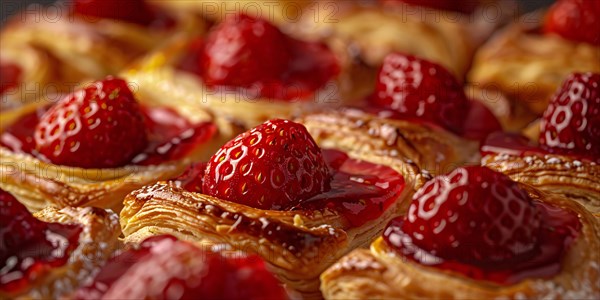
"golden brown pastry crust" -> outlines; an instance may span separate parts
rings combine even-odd
[[[589,161],[579,160],[574,157],[553,154],[541,155],[530,155],[522,157],[504,154],[498,154],[494,155],[487,155],[482,158],[482,164],[497,171],[501,172],[511,177],[513,180],[527,184],[549,193],[555,193],[567,198],[578,202],[582,204],[590,211],[597,214],[600,213],[600,165]]]
[[[306,8],[300,21],[289,25],[293,34],[312,39],[324,41],[339,53],[343,53],[371,69],[372,73],[378,69],[386,55],[395,51],[416,55],[440,64],[444,66],[462,80],[470,64],[475,47],[484,40],[501,20],[482,22],[466,15],[402,5],[392,6],[382,6],[376,3],[366,4],[362,1],[316,1],[311,6]],[[358,78],[357,84],[362,84],[364,78]]]
[[[349,254],[323,273],[321,289],[326,299],[370,299],[374,298],[419,299],[427,298],[432,299],[592,299],[600,297],[600,237],[600,219],[587,211],[582,206],[575,202],[557,195],[549,195],[529,189],[535,198],[577,213],[583,226],[580,234],[568,252],[562,263],[563,269],[554,277],[545,279],[539,278],[531,278],[509,286],[503,286],[471,279],[450,271],[442,271],[434,267],[425,266],[399,256],[380,238],[373,243],[370,250],[360,249]]]
[[[32,48],[39,52],[42,58],[38,60],[37,68],[25,70],[25,84],[29,84],[28,88],[5,100],[3,107],[18,106],[40,98],[52,92],[69,92],[80,82],[91,79],[99,79],[108,75],[114,75],[118,73],[135,58],[159,46],[167,40],[175,36],[197,34],[205,31],[206,26],[203,21],[184,13],[169,12],[176,25],[172,28],[160,30],[108,19],[100,19],[89,17],[79,17],[68,14],[71,9],[63,4],[57,4],[48,11],[43,8],[17,15],[3,28],[0,43],[3,52],[15,52],[11,60],[26,66],[31,55],[19,51]],[[57,10],[63,13],[60,17],[50,18],[53,14],[52,9]],[[29,81],[40,77],[46,78],[46,81]],[[26,99],[22,95],[30,95]]]
[[[381,233],[388,220],[400,212],[406,210],[407,204],[416,187],[422,185],[427,175],[420,174],[417,167],[400,159],[372,154],[347,152],[351,157],[389,166],[404,176],[406,182],[406,186],[396,201],[378,218],[358,227],[354,227],[342,216],[333,210],[326,209],[319,211],[284,211],[262,210],[196,193],[189,192],[177,187],[174,182],[163,182],[134,191],[125,198],[124,206],[120,216],[125,243],[137,243],[152,235],[170,234],[182,239],[201,243],[216,244],[225,243],[231,245],[234,249],[259,254],[270,265],[270,269],[291,289],[309,298],[320,298],[318,276],[330,264],[352,249],[368,245],[374,237]]]
[[[253,127],[273,118],[290,118],[301,113],[318,110],[324,107],[339,107],[354,101],[356,94],[344,75],[344,68],[342,64],[342,75],[326,83],[312,95],[305,99],[287,101],[281,99],[257,98],[249,93],[231,91],[216,91],[205,86],[200,76],[180,69],[178,66],[193,40],[188,37],[183,37],[174,40],[167,46],[149,55],[138,61],[124,75],[130,81],[136,83],[152,82],[155,86],[152,88],[158,93],[164,93],[164,89],[168,90],[170,97],[174,97],[191,105],[206,107],[219,115],[229,117],[249,128]]]
[[[83,208],[68,207],[61,209],[53,207],[49,207],[33,215],[44,222],[66,224],[76,224],[82,226],[82,231],[79,237],[78,247],[74,249],[65,265],[48,270],[29,285],[28,289],[18,294],[6,294],[0,293],[0,298],[48,299],[50,298],[57,299],[66,296],[75,291],[80,284],[95,274],[107,259],[111,257],[118,244],[118,237],[120,233],[117,215],[111,211],[91,207]]]
[[[219,131],[207,142],[199,145],[184,158],[150,166],[131,165],[109,169],[87,169],[56,165],[27,154],[15,153],[8,149],[0,146],[0,187],[11,193],[31,211],[37,211],[50,204],[58,207],[73,206],[93,206],[120,210],[123,198],[130,192],[145,185],[174,177],[181,173],[190,162],[208,159],[220,146],[240,132],[242,128],[229,120],[216,116],[202,108],[180,102],[174,97],[162,97],[154,93],[154,86],[149,84],[138,84],[134,89],[140,103],[150,106],[171,107],[194,124],[208,121],[215,122]],[[0,133],[22,116],[44,105],[47,101],[41,101],[23,107],[0,113]]]
[[[355,150],[369,153],[371,152],[393,157],[402,157],[414,162],[421,170],[425,170],[433,174],[443,174],[463,164],[478,162],[478,142],[465,139],[438,127],[422,123],[415,123],[410,121],[381,118],[358,109],[347,108],[336,111],[324,111],[305,115],[295,120],[306,127],[314,139],[324,148],[332,147],[347,150]]]
[[[534,115],[538,115],[544,112],[552,95],[568,75],[574,72],[600,72],[600,48],[590,44],[573,42],[554,35],[546,35],[537,33],[543,21],[543,12],[537,12],[526,16],[498,33],[488,42],[479,49],[468,77],[470,82],[480,88],[499,91],[510,99],[514,105],[520,105],[527,109]],[[511,116],[498,116],[505,119],[510,120]]]

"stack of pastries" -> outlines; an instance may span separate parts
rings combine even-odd
[[[76,0],[15,14],[1,31],[0,67],[0,299],[488,299],[600,299],[600,0],[558,0],[551,6],[523,16],[517,2],[501,0],[228,1]],[[58,19],[47,18],[52,9],[62,13]]]

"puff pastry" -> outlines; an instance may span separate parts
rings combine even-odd
[[[478,89],[487,90],[487,96],[479,97],[491,110],[496,112],[498,117],[507,129],[521,129],[545,110],[552,95],[570,73],[577,72],[600,72],[600,49],[596,46],[590,44],[573,42],[554,35],[543,35],[538,32],[543,20],[544,12],[536,12],[525,16],[496,34],[478,50],[473,63],[473,67],[468,75],[468,80]],[[504,102],[508,108],[498,108],[498,101]],[[509,100],[501,99],[504,95]]]
[[[26,299],[59,298],[67,296],[73,292],[83,282],[95,274],[105,261],[109,259],[118,245],[118,237],[120,233],[118,225],[118,216],[111,211],[91,207],[83,208],[66,207],[61,209],[49,207],[33,215],[38,219],[44,222],[63,224],[73,224],[81,226],[82,230],[79,236],[77,247],[73,249],[64,265],[42,269],[26,287],[13,291],[0,289],[0,297],[4,299],[17,298],[22,298]]]
[[[578,159],[575,157],[553,154],[545,154],[520,156],[504,154],[488,154],[482,158],[482,164],[498,171],[506,174],[515,180],[535,187],[549,193],[555,193],[562,196],[576,201],[582,204],[590,211],[594,213],[600,213],[600,166],[593,162]]]
[[[321,277],[322,282],[321,289],[326,299],[398,298],[407,299],[435,298],[444,299],[476,299],[499,298],[504,299],[537,298],[549,299],[596,298],[600,295],[600,281],[599,252],[595,250],[600,246],[600,227],[599,219],[577,203],[561,195],[552,195],[525,187],[533,199],[556,206],[576,214],[582,225],[580,233],[563,258],[562,267],[558,274],[549,278],[528,278],[513,284],[503,285],[472,279],[453,271],[440,269],[415,262],[402,257],[380,237],[371,245],[370,250],[362,249],[356,250],[343,258],[326,271]]]
[[[227,243],[235,249],[258,254],[270,265],[272,271],[291,289],[309,298],[319,298],[318,285],[318,276],[328,265],[352,249],[367,245],[373,237],[378,235],[387,221],[398,212],[404,210],[406,203],[402,200],[411,196],[415,186],[422,185],[427,175],[421,173],[415,165],[400,158],[387,157],[363,152],[346,152],[350,157],[390,167],[405,178],[406,186],[390,206],[379,217],[359,226],[354,226],[340,212],[328,208],[316,210],[286,210],[282,211],[258,209],[197,193],[189,192],[177,187],[177,182],[160,182],[133,192],[124,199],[124,208],[121,212],[121,224],[126,243],[136,243],[152,235],[163,234],[170,234],[184,240],[189,240],[201,243]]]
[[[223,118],[214,115],[207,110],[156,92],[151,82],[134,86],[140,103],[147,107],[171,108],[194,125],[210,121],[216,125],[217,133],[207,142],[197,145],[183,158],[152,165],[129,165],[117,168],[93,169],[56,165],[28,154],[14,152],[4,146],[0,147],[0,165],[1,171],[0,186],[13,194],[32,211],[37,211],[50,204],[60,207],[71,206],[93,206],[121,210],[123,197],[130,192],[145,185],[177,176],[190,162],[207,158],[225,142],[240,131],[241,127]],[[46,101],[42,100],[17,109],[1,112],[0,133],[4,131],[23,116],[27,115],[46,105]],[[167,88],[165,92],[172,91]]]
[[[359,73],[372,73],[367,78],[374,78],[373,72],[380,67],[385,56],[392,52],[401,52],[415,55],[440,64],[462,80],[470,64],[474,50],[509,14],[503,16],[492,22],[488,20],[477,20],[481,14],[473,14],[474,18],[462,14],[438,11],[405,5],[385,6],[374,4],[369,5],[358,1],[317,1],[306,8],[299,22],[291,23],[292,33],[305,37],[324,41],[339,53],[345,53],[349,60],[358,61],[356,67]],[[504,12],[510,12],[509,6],[515,5],[510,1],[500,1]],[[358,76],[357,83],[364,81],[365,77]]]
[[[175,24],[171,28],[161,29],[146,27],[136,24],[108,19],[75,15],[68,13],[71,9],[67,4],[57,4],[51,7],[39,7],[15,16],[3,29],[0,41],[3,56],[21,66],[24,70],[23,83],[19,90],[13,92],[8,96],[3,96],[2,107],[6,108],[18,106],[41,98],[52,93],[70,92],[79,83],[85,80],[102,78],[108,75],[115,75],[134,59],[159,46],[170,37],[197,33],[205,30],[204,22],[188,14],[175,12],[166,12]],[[56,9],[63,14],[56,18],[49,17],[54,15]]]
[[[423,123],[417,123],[405,120],[381,118],[360,109],[346,108],[336,111],[332,110],[307,114],[297,119],[300,123],[304,124],[316,141],[324,147],[333,147],[345,150],[354,149],[366,153],[377,153],[387,156],[405,158],[414,163],[421,169],[433,174],[439,174],[444,173],[466,163],[473,163],[477,161],[478,142],[465,139],[441,128]]]
[[[312,111],[325,107],[338,107],[355,101],[370,92],[364,84],[351,82],[347,75],[345,62],[343,57],[335,57],[341,70],[339,75],[326,82],[309,95],[294,99],[280,99],[259,95],[243,88],[234,86],[221,89],[208,87],[196,67],[197,61],[189,58],[195,55],[200,55],[201,47],[193,48],[207,38],[203,36],[197,36],[193,38],[186,37],[174,39],[169,45],[140,59],[125,75],[129,81],[142,83],[149,81],[161,83],[156,86],[156,90],[166,89],[177,92],[170,95],[181,99],[191,104],[205,106],[221,115],[230,117],[250,128],[272,118],[287,118],[308,111]],[[232,19],[239,18],[233,15]]]

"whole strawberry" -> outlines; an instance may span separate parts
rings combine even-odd
[[[541,123],[541,131],[539,141],[542,147],[553,152],[578,155],[600,159],[600,73],[575,73],[568,78],[554,96],[543,116]]]
[[[275,119],[264,123],[255,128],[240,135],[223,146],[209,161],[205,173],[203,183],[203,192],[208,195],[262,209],[284,209],[292,207],[305,200],[326,190],[329,186],[329,171],[321,151],[304,126],[287,120]]]
[[[264,20],[251,17],[243,14],[229,16],[210,33],[207,37],[201,61],[204,81],[209,86],[219,85],[245,87],[261,82],[272,80],[280,76],[288,67],[288,63],[291,57],[290,51],[287,47],[288,39],[279,29]]]
[[[527,193],[508,177],[485,167],[473,166],[456,169],[447,175],[435,177],[415,193],[405,221],[402,226],[402,230],[411,237],[413,244],[441,258],[476,264],[506,260],[527,252],[535,247],[537,235],[540,227],[540,215]]]
[[[595,45],[600,46],[600,1],[596,0],[558,0],[549,10],[547,14],[544,26],[544,31],[548,33],[554,33],[573,41],[589,43]]]
[[[108,168],[122,166],[130,162],[132,158],[146,147],[147,143],[144,121],[140,108],[126,82],[120,79],[110,77],[103,80],[95,82],[61,99],[42,116],[35,130],[34,136],[37,150],[50,161],[56,164],[85,168]]]
[[[409,55],[397,53],[390,53],[385,59],[377,77],[375,94],[371,98],[372,104],[381,107],[391,109],[405,116],[428,121],[441,126],[455,133],[461,133],[464,125],[465,115],[468,111],[470,104],[461,86],[455,77],[440,65]]]

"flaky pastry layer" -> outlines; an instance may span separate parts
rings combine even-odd
[[[97,79],[118,73],[134,59],[161,45],[174,36],[197,34],[203,32],[207,26],[201,21],[188,14],[170,12],[170,16],[175,24],[172,29],[155,29],[120,21],[90,17],[80,17],[69,14],[70,8],[60,3],[48,8],[37,7],[17,15],[3,29],[1,38],[2,52],[17,52],[22,49],[33,48],[43,57],[33,70],[26,69],[24,87],[13,97],[7,98],[6,106],[18,106],[55,92],[70,92],[76,84],[89,79]],[[27,53],[13,55],[13,59],[19,65],[29,65]],[[47,77],[45,81],[29,81],[41,76]],[[57,9],[61,14],[54,17]]]
[[[180,174],[191,162],[208,159],[222,145],[240,132],[242,128],[226,119],[214,115],[203,108],[179,102],[176,98],[156,94],[154,85],[144,83],[132,86],[136,97],[142,105],[172,108],[194,124],[208,121],[216,123],[218,131],[210,140],[197,146],[183,158],[149,166],[133,165],[107,169],[86,169],[68,166],[56,165],[28,154],[16,153],[7,148],[0,146],[0,187],[12,194],[31,211],[37,211],[48,205],[61,207],[72,206],[92,206],[113,209],[118,212],[121,208],[123,199],[128,193],[145,185],[172,178]],[[2,112],[0,122],[0,133],[23,116],[45,105],[45,101],[40,101],[20,108]]]
[[[465,163],[473,163],[478,161],[478,142],[465,139],[443,129],[423,123],[417,123],[409,121],[381,118],[358,109],[348,108],[336,111],[330,110],[305,115],[295,120],[306,127],[314,139],[324,148],[332,147],[341,149],[377,153],[382,155],[407,159],[418,165],[420,169],[435,174],[443,174]]]
[[[125,198],[124,207],[120,216],[125,243],[138,243],[149,236],[163,234],[170,234],[182,239],[204,244],[230,244],[234,249],[259,254],[269,264],[273,272],[291,289],[308,298],[320,298],[318,276],[328,266],[350,250],[367,245],[382,232],[383,228],[390,219],[407,208],[407,204],[416,187],[423,183],[423,176],[414,165],[395,158],[372,155],[349,153],[351,157],[389,166],[404,176],[407,185],[394,203],[378,218],[358,227],[354,227],[341,215],[333,210],[327,209],[316,211],[284,211],[262,210],[197,193],[188,192],[178,187],[172,182],[163,182],[134,191]]]
[[[573,157],[552,154],[540,155],[517,156],[505,154],[489,155],[482,158],[482,164],[497,171],[501,172],[511,177],[513,180],[527,184],[549,193],[554,193],[583,204],[588,210],[596,214],[600,214],[600,165],[589,161],[579,160]]]
[[[53,207],[49,207],[33,215],[43,222],[66,224],[76,224],[82,227],[78,242],[78,247],[74,249],[65,265],[41,271],[45,273],[38,275],[36,280],[30,283],[27,289],[18,294],[5,295],[0,292],[0,298],[49,299],[57,299],[67,296],[76,290],[81,283],[95,275],[107,259],[109,259],[118,245],[118,238],[120,231],[118,224],[118,216],[111,211],[91,207],[83,208],[68,207],[61,209]]]
[[[419,264],[401,256],[388,246],[382,238],[377,239],[371,246],[370,250],[362,249],[356,250],[343,258],[321,275],[321,289],[326,299],[468,299],[595,299],[600,297],[600,219],[587,211],[577,203],[561,196],[547,195],[533,191],[538,199],[577,213],[583,226],[580,234],[564,258],[561,272],[550,278],[530,278],[515,284],[505,286],[483,281],[474,280],[457,273]]]
[[[554,35],[545,35],[538,32],[544,18],[542,12],[537,12],[526,16],[498,33],[489,41],[478,50],[471,70],[468,76],[469,81],[484,89],[499,91],[518,105],[525,107],[534,115],[538,115],[544,112],[551,97],[568,75],[574,72],[600,72],[600,48],[590,44],[573,42]]]

